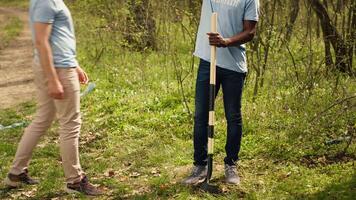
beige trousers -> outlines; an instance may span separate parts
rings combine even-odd
[[[53,120],[57,116],[59,123],[60,149],[64,171],[67,183],[74,183],[80,181],[81,177],[83,173],[80,166],[78,144],[81,125],[80,104],[80,87],[77,73],[75,68],[57,68],[56,70],[59,78],[64,88],[64,94],[65,98],[61,100],[56,100],[48,95],[47,80],[41,67],[38,63],[34,62],[33,67],[34,68],[35,80],[38,95],[37,100],[37,109],[35,117],[31,124],[26,128],[19,144],[15,158],[10,173],[17,175],[21,174],[28,167],[32,154],[33,150],[37,144],[41,136],[45,134],[51,125]]]

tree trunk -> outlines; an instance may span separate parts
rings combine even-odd
[[[188,4],[190,11],[193,15],[196,20],[197,18],[197,22],[198,21],[200,17],[200,13],[201,1],[191,0],[189,0],[188,3]]]
[[[272,9],[270,25],[268,33],[266,39],[266,44],[264,50],[264,61],[263,65],[261,69],[260,85],[261,89],[264,85],[264,77],[266,72],[269,55],[271,47],[271,40],[273,35],[273,31],[275,23],[275,16],[276,12],[277,0],[273,0],[273,3],[271,9]]]
[[[353,56],[356,52],[356,3],[355,1],[351,1],[351,8],[350,8],[352,15],[351,26],[349,32],[349,34],[348,43],[350,47],[349,50],[349,65],[351,66],[352,70],[354,70],[353,65]]]
[[[298,16],[300,9],[300,0],[290,0],[290,9],[291,11],[289,17],[289,21],[286,26],[287,28],[286,37],[286,41],[288,41],[289,43],[293,30],[294,26]]]
[[[324,51],[325,53],[325,63],[328,68],[328,69],[332,69],[333,65],[334,67],[333,57],[332,57],[330,41],[327,37],[323,37],[325,49]],[[328,8],[328,5],[326,0],[324,0],[323,3],[327,11]],[[319,20],[318,26],[320,25],[320,21],[318,18],[318,22]]]
[[[323,33],[325,40],[330,41],[331,44],[335,52],[335,67],[340,71],[348,74],[352,76],[353,76],[352,67],[348,63],[349,58],[348,53],[348,47],[346,43],[342,37],[338,32],[335,26],[332,25],[332,22],[325,8],[319,0],[310,0],[310,2],[320,21]]]
[[[150,9],[150,4],[149,0],[141,0],[139,1],[133,0],[128,1],[128,6],[130,13],[129,17],[127,17],[127,25],[126,30],[124,36],[127,42],[127,46],[140,51],[144,50],[147,48],[156,49],[156,26],[154,18],[152,16],[152,12]]]

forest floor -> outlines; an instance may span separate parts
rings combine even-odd
[[[193,146],[192,141],[192,130],[193,120],[192,113],[182,102],[182,96],[176,83],[174,71],[172,62],[168,61],[160,52],[129,52],[116,47],[105,51],[99,63],[98,58],[93,59],[92,53],[101,50],[96,46],[100,43],[94,39],[86,22],[92,20],[74,12],[78,43],[78,58],[97,88],[82,100],[82,108],[83,124],[80,141],[81,162],[84,170],[92,182],[100,186],[106,192],[103,196],[89,199],[180,199],[182,200],[217,199],[233,200],[238,199],[264,200],[273,199],[306,199],[317,200],[332,199],[351,200],[356,196],[355,149],[354,142],[345,154],[339,157],[330,154],[335,150],[343,149],[346,144],[342,143],[324,147],[325,136],[314,135],[299,130],[313,131],[314,124],[308,121],[308,115],[297,119],[298,113],[292,108],[293,104],[282,99],[294,98],[290,90],[286,91],[287,95],[283,96],[283,87],[279,88],[281,92],[270,98],[271,94],[264,93],[256,102],[251,101],[253,90],[251,82],[247,84],[243,102],[244,124],[244,135],[238,168],[242,183],[236,187],[224,184],[223,165],[226,123],[220,94],[217,101],[216,154],[214,161],[213,183],[219,185],[224,193],[217,195],[208,194],[194,187],[187,187],[180,184],[181,180],[188,175],[192,165]],[[0,38],[4,37],[2,31],[9,29],[12,35],[0,54],[0,124],[7,126],[21,121],[30,122],[33,118],[36,103],[32,100],[33,92],[31,67],[32,57],[32,50],[27,22],[26,12],[16,9],[0,9]],[[58,144],[57,123],[40,142],[34,153],[29,169],[31,175],[41,181],[39,185],[10,190],[0,183],[0,199],[88,199],[82,195],[65,193],[63,189],[65,185]],[[11,165],[19,141],[23,133],[24,127],[19,127],[12,129],[0,130],[0,180],[5,177]],[[192,88],[196,74],[192,74],[186,82],[187,103],[192,109],[194,105],[194,92]],[[323,104],[316,109],[306,104],[303,108],[303,114],[313,108],[312,113],[319,113],[332,103],[334,100]],[[187,65],[191,59],[189,50],[182,48],[183,65]],[[318,100],[314,95],[316,105],[326,98],[322,92]],[[4,23],[9,16],[18,23]],[[326,153],[317,151],[315,147],[327,148]],[[330,87],[324,85],[325,91],[329,92]],[[264,91],[272,90],[273,85]]]
[[[0,75],[0,96],[1,98],[0,109],[8,108],[30,100],[34,98],[35,88],[33,83],[32,62],[33,54],[30,30],[28,24],[28,13],[20,9],[6,8],[0,8]]]

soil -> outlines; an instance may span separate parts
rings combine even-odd
[[[29,29],[28,18],[28,12],[19,9],[9,8],[0,8],[0,21],[6,19],[5,15],[6,16],[10,15],[19,17],[19,18],[24,24],[23,29],[20,35],[5,48],[0,51],[0,109],[10,108],[22,103],[32,100],[35,96],[35,88],[33,80],[32,64],[33,56],[33,48],[31,38],[31,33]]]

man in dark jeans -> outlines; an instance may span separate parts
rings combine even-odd
[[[241,100],[245,77],[247,72],[246,52],[244,44],[252,40],[256,31],[256,25],[258,20],[259,0],[235,0],[231,1],[211,0],[203,0],[203,5],[201,19],[197,39],[196,49],[194,54],[201,59],[196,84],[196,98],[195,102],[196,106],[194,130],[194,166],[191,175],[182,181],[185,184],[193,185],[203,182],[207,175],[207,143],[208,137],[207,133],[209,110],[209,91],[210,69],[210,44],[219,47],[217,51],[216,92],[217,93],[222,86],[225,112],[227,123],[227,129],[226,156],[224,160],[225,164],[225,182],[232,184],[239,184],[240,180],[236,168],[236,163],[240,149],[242,134]],[[210,29],[210,19],[213,12],[218,12],[218,33],[209,33]]]

